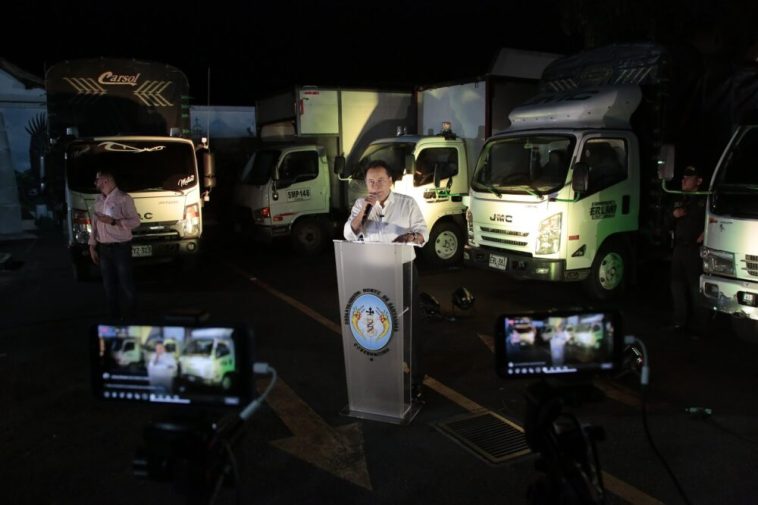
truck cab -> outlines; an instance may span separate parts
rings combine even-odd
[[[324,88],[313,86],[298,86],[287,91],[256,102],[256,117],[261,145],[244,166],[234,190],[235,223],[238,231],[252,232],[253,237],[269,243],[272,239],[288,237],[294,249],[305,254],[317,254],[328,245],[337,227],[343,223],[357,194],[355,184],[335,170],[335,158],[350,160],[374,139],[392,135],[397,124],[409,124],[410,92]]]
[[[75,277],[80,281],[89,278],[93,267],[87,247],[94,217],[93,206],[98,193],[94,185],[95,174],[102,169],[113,173],[118,187],[132,196],[141,220],[140,226],[133,231],[132,257],[143,259],[180,259],[185,266],[194,266],[197,260],[203,228],[202,207],[215,183],[213,160],[206,142],[193,143],[189,138],[189,85],[186,75],[179,69],[162,63],[112,58],[95,58],[59,62],[51,66],[46,73],[48,127],[51,149],[45,154],[41,170],[54,189],[55,202],[65,202],[66,228]]]
[[[703,247],[701,254],[703,258],[703,273],[700,278],[700,288],[707,306],[711,309],[731,316],[733,329],[738,336],[749,341],[758,341],[758,169],[758,121],[740,126],[734,133],[719,162],[710,183]]]
[[[94,220],[94,206],[98,193],[94,185],[95,174],[104,166],[113,173],[119,188],[132,196],[141,221],[140,226],[133,231],[132,256],[136,258],[194,258],[198,254],[202,232],[202,197],[194,144],[188,139],[165,137],[136,137],[104,137],[72,140],[65,148],[67,227],[69,233],[69,247],[77,276],[81,278],[86,277],[91,261],[89,257],[88,242]]]
[[[459,263],[462,257],[465,233],[465,209],[462,198],[468,194],[468,167],[466,142],[451,133],[433,136],[404,135],[372,142],[363,153],[353,174],[360,174],[369,162],[382,159],[392,167],[404,167],[394,185],[394,191],[411,196],[418,203],[430,232],[430,239],[421,252],[430,263],[446,266]],[[360,178],[356,178],[360,195],[365,194],[365,187]]]
[[[236,371],[236,361],[233,339],[204,336],[191,338],[179,357],[180,380],[187,384],[201,385],[220,388],[226,391],[232,387]]]
[[[640,102],[640,90],[633,86],[618,86],[563,94],[515,109],[511,116],[512,128],[489,139],[482,149],[471,184],[470,208],[468,212],[468,244],[464,258],[469,265],[506,273],[516,278],[555,281],[585,281],[591,293],[599,299],[615,297],[623,288],[632,258],[631,233],[637,231],[640,202],[640,165],[638,137],[630,127],[629,118]]]
[[[333,228],[328,219],[330,204],[331,176],[325,147],[317,145],[291,145],[283,144],[268,146],[257,151],[251,156],[240,174],[240,182],[235,188],[235,200],[239,214],[238,222],[242,225],[251,227],[262,241],[269,242],[278,237],[291,237],[296,249],[307,254],[320,250],[331,235]]]

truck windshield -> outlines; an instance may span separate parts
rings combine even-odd
[[[389,142],[391,143],[374,144],[370,145],[365,151],[363,156],[353,170],[353,177],[358,177],[362,178],[366,166],[371,162],[377,160],[381,160],[385,161],[396,175],[402,174],[405,169],[405,159],[407,155],[412,155],[415,148],[415,143]]]
[[[280,155],[282,151],[267,149],[255,152],[244,167],[240,175],[240,179],[243,184],[248,184],[260,186],[266,184],[271,178]]]
[[[97,193],[94,183],[96,173],[100,170],[107,170],[113,174],[119,188],[125,192],[146,191],[184,190],[198,185],[195,153],[191,144],[181,142],[113,141],[86,141],[73,143],[67,151],[67,165],[66,170],[68,185],[72,190],[87,193]]]
[[[747,218],[758,218],[758,127],[751,127],[745,131],[725,160],[717,175],[712,189],[711,206],[711,211],[718,214]]]
[[[542,135],[540,136],[519,136],[503,138],[489,142],[482,150],[472,181],[472,187],[478,191],[509,192],[527,192],[550,193],[558,190],[565,184],[570,160],[575,144],[575,138],[571,136]]]
[[[192,339],[189,343],[182,354],[189,356],[210,356],[213,346],[213,339]]]

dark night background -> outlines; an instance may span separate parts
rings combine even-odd
[[[106,2],[91,0],[50,3],[35,0],[10,3],[4,7],[3,47],[6,59],[42,78],[46,67],[63,59],[98,57],[122,57],[165,62],[183,70],[189,76],[193,104],[253,105],[256,99],[294,84],[337,85],[347,87],[406,87],[470,78],[486,73],[499,48],[506,47],[567,54],[605,43],[654,39],[665,44],[690,48],[702,61],[728,65],[757,57],[758,2],[701,0],[602,0],[458,1],[312,1],[231,2],[227,0],[174,2]],[[207,84],[210,68],[210,98]]]

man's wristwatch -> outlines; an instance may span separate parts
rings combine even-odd
[[[114,218],[112,218],[111,221],[111,225],[114,226],[117,224],[117,220]]]

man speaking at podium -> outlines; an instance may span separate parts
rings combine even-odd
[[[364,197],[358,198],[353,206],[350,216],[344,226],[344,236],[347,241],[410,243],[417,247],[423,246],[429,238],[429,232],[420,208],[414,199],[407,195],[392,192],[393,176],[389,167],[383,160],[376,160],[369,163],[365,170],[365,183],[369,193]],[[420,366],[420,352],[423,347],[423,333],[418,331],[420,311],[417,268],[414,263],[412,277],[412,325],[413,331],[412,358],[412,373],[413,395],[419,399],[421,395],[421,386],[424,375]]]

